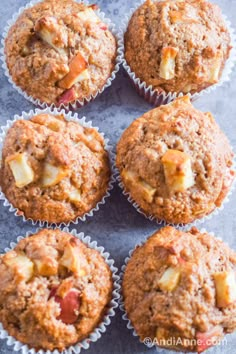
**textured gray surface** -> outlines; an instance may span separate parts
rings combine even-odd
[[[147,236],[152,234],[157,227],[155,223],[147,220],[136,212],[116,186],[106,204],[91,218],[85,223],[79,223],[77,229],[89,234],[109,251],[115,260],[117,267],[121,266],[130,249]],[[106,90],[103,94],[92,103],[79,111],[80,116],[84,115],[103,131],[115,146],[123,130],[136,118],[152,107],[135,93],[128,79],[122,69],[112,86]],[[218,89],[213,93],[202,98],[195,103],[196,107],[205,111],[212,111],[222,128],[227,134],[236,152],[236,109],[235,105],[236,89],[236,72],[234,71],[231,82]],[[155,353],[155,349],[149,349],[139,342],[126,327],[126,323],[121,318],[121,314],[119,310],[107,331],[97,343],[91,345],[87,353],[94,354],[108,354]],[[229,202],[218,216],[203,224],[203,227],[221,237],[236,249],[236,241],[234,237],[236,230],[236,220],[235,216],[236,206],[234,193],[231,197]],[[0,70],[0,124],[4,125],[7,119],[11,119],[13,115],[31,109],[32,105],[23,99],[8,83],[2,70]],[[23,223],[22,218],[17,218],[0,202],[0,253],[9,245],[10,241],[15,240],[17,236],[23,234],[27,231],[37,229],[29,223]],[[123,15],[135,1],[117,0],[101,0],[96,2],[118,26]],[[0,33],[7,21],[19,7],[26,4],[27,0],[1,0],[1,10]],[[224,12],[233,23],[236,10],[236,0],[217,0],[216,2],[222,7]],[[227,346],[211,349],[210,353],[234,353],[236,345],[236,335],[227,338]],[[0,353],[9,354],[13,352],[12,347],[7,347],[5,341],[0,341]],[[159,353],[166,353],[160,349]]]

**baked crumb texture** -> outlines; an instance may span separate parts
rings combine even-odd
[[[96,5],[87,6],[71,0],[45,0],[24,11],[10,29],[5,42],[5,50],[7,66],[15,84],[33,98],[49,104],[54,103],[58,105],[80,100],[95,94],[103,87],[114,68],[117,48],[115,38],[108,28],[95,13]]]
[[[146,243],[135,250],[131,257],[126,268],[123,281],[123,289],[124,303],[127,314],[141,340],[149,337],[161,346],[169,349],[180,350],[186,352],[192,351],[200,353],[219,342],[223,338],[224,334],[231,333],[236,330],[236,253],[221,241],[206,233],[201,233],[194,227],[188,232],[179,231],[169,226],[158,231],[148,239]]]
[[[191,105],[189,98],[185,96],[167,105],[149,111],[132,123],[123,134],[117,146],[117,157],[116,161],[125,190],[130,193],[132,198],[148,216],[153,216],[157,219],[176,224],[189,223],[208,214],[221,205],[227,194],[234,179],[233,160],[233,154],[227,138],[216,123],[211,113],[200,112]]]
[[[198,92],[218,82],[221,76],[226,61],[229,56],[230,50],[230,35],[222,16],[220,8],[216,5],[204,0],[191,0],[181,1],[177,0],[167,1],[154,1],[148,0],[135,11],[129,23],[125,36],[125,58],[132,71],[143,81],[148,85],[152,85],[153,89],[158,91],[173,92],[193,93]]]
[[[20,241],[14,249],[0,256],[0,321],[11,336],[35,349],[53,350],[57,348],[61,350],[84,339],[98,326],[104,315],[111,298],[112,290],[112,273],[99,252],[86,246],[78,239],[67,233],[57,230],[43,229],[36,234]]]
[[[108,153],[105,149],[105,143],[103,137],[93,128],[84,127],[78,123],[65,120],[64,115],[39,114],[28,120],[19,120],[14,123],[6,135],[2,155],[2,165],[0,171],[0,178],[2,190],[9,202],[27,218],[54,223],[67,223],[83,215],[93,209],[106,193],[110,178],[110,165]]]

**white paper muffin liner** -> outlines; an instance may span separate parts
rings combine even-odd
[[[129,255],[125,258],[124,263],[124,264],[121,268],[119,284],[120,282],[120,297],[118,301],[120,310],[123,312],[122,319],[127,323],[126,327],[130,330],[131,330],[134,337],[139,337],[129,318],[126,312],[124,304],[124,300],[122,290],[122,284],[125,271],[128,264],[135,250],[139,247],[143,246],[151,236],[150,234],[146,239],[137,244],[136,245],[133,249],[129,251]],[[139,338],[139,342],[143,344],[149,348],[155,347],[157,352],[159,351],[163,351],[164,348],[160,347],[154,343],[153,343],[152,339],[148,337],[143,341]],[[228,243],[220,237],[216,236],[215,236],[214,232],[208,232],[205,228],[201,228],[203,229],[199,229],[200,233],[207,233],[217,239],[222,241],[229,247]],[[215,346],[208,348],[207,353],[214,352]],[[177,351],[167,349],[165,350],[169,353],[175,354],[176,352]],[[228,334],[224,335],[224,339],[225,337],[234,335],[234,333],[230,333],[232,334]],[[190,230],[192,226],[189,226],[187,230],[184,231],[186,231]],[[179,353],[183,353],[185,352],[178,351]],[[218,344],[217,347],[219,346]]]
[[[123,66],[132,82],[135,88],[139,95],[143,97],[147,102],[155,106],[159,106],[168,103],[172,101],[176,98],[186,95],[186,93],[168,92],[161,92],[153,89],[152,85],[147,85],[146,83],[136,76],[135,72],[132,71],[125,58],[124,51],[125,51],[124,44],[124,35],[127,29],[130,20],[133,14],[144,2],[144,0],[138,0],[135,5],[136,6],[131,8],[129,14],[125,16],[120,29],[119,34],[119,40],[121,47],[122,53],[121,58]],[[222,75],[219,82],[199,92],[192,94],[188,93],[188,95],[192,101],[197,99],[207,93],[210,93],[230,80],[231,73],[236,62],[236,36],[235,31],[230,22],[224,14],[223,18],[230,33],[231,39],[231,44],[232,48],[230,54],[230,56],[226,62]]]
[[[103,22],[107,24],[108,28],[115,37],[117,41],[117,54],[114,68],[110,76],[104,86],[100,89],[94,94],[87,97],[81,100],[76,100],[67,104],[62,104],[58,105],[54,103],[51,105],[34,98],[28,94],[18,86],[13,81],[8,69],[6,62],[6,57],[4,52],[5,40],[7,36],[9,30],[16,21],[23,11],[31,7],[42,0],[31,0],[27,5],[20,8],[7,23],[7,25],[3,31],[1,43],[2,45],[0,51],[0,58],[2,62],[2,67],[4,71],[9,83],[16,89],[18,93],[22,95],[24,98],[40,108],[45,108],[47,107],[64,109],[67,111],[71,110],[75,110],[86,105],[91,101],[92,101],[108,87],[112,84],[112,82],[115,78],[119,70],[121,62],[122,51],[121,46],[121,42],[119,38],[118,33],[115,26],[110,19],[106,18],[105,14],[99,9],[95,11],[98,16]],[[85,5],[89,5],[89,0],[74,0],[79,3],[84,3]]]
[[[59,224],[49,223],[46,219],[45,221],[37,220],[33,220],[30,218],[26,218],[23,214],[19,209],[14,207],[8,200],[4,193],[2,192],[0,186],[0,200],[4,200],[3,205],[10,208],[9,209],[10,212],[14,212],[15,216],[22,217],[24,222],[31,221],[33,225],[39,224],[40,227],[57,226],[57,227],[68,226],[72,223],[77,225],[79,221],[86,221],[87,217],[93,217],[94,212],[98,211],[101,205],[105,204],[106,199],[110,197],[110,193],[114,186],[116,180],[114,176],[115,170],[115,155],[112,150],[112,146],[109,143],[109,139],[105,138],[104,134],[100,132],[98,127],[94,127],[91,121],[86,121],[86,117],[79,118],[77,113],[67,112],[64,109],[60,110],[56,108],[50,108],[48,107],[44,109],[39,109],[31,110],[28,112],[22,112],[21,116],[17,115],[14,116],[13,120],[7,120],[6,126],[2,126],[0,130],[0,164],[1,166],[2,151],[6,135],[8,131],[16,121],[21,120],[28,120],[35,115],[43,113],[58,115],[63,114],[66,120],[71,121],[78,123],[84,127],[94,128],[99,132],[104,139],[105,145],[105,149],[109,155],[111,174],[110,180],[108,186],[106,193],[93,209],[83,215],[76,218],[67,223],[63,222]]]
[[[230,201],[230,197],[232,194],[235,188],[236,184],[236,156],[234,153],[233,163],[232,167],[229,169],[234,171],[235,173],[235,177],[227,194],[222,203],[220,207],[216,207],[211,213],[193,221],[193,222],[187,224],[181,223],[176,224],[167,222],[167,221],[163,219],[159,219],[152,215],[148,215],[142,210],[137,202],[132,198],[131,194],[127,191],[126,190],[118,169],[119,168],[115,167],[115,177],[118,182],[118,184],[122,191],[122,193],[127,199],[129,203],[131,203],[138,213],[142,214],[145,218],[151,221],[154,221],[159,225],[165,226],[168,225],[176,227],[177,229],[181,229],[184,230],[194,226],[198,226],[206,221],[210,220],[213,217],[217,216],[224,208],[225,204],[226,204]],[[233,152],[233,148],[231,147],[231,148]]]
[[[7,339],[7,346],[13,346],[12,350],[16,351],[20,351],[24,354],[67,354],[79,354],[81,351],[81,349],[88,349],[91,342],[96,342],[107,329],[111,322],[111,317],[115,317],[115,310],[118,306],[118,302],[120,295],[120,288],[119,275],[117,275],[118,268],[114,267],[114,260],[110,258],[110,254],[105,251],[104,247],[98,246],[96,241],[92,241],[90,236],[87,236],[82,232],[77,233],[77,232],[74,228],[71,232],[67,227],[61,228],[61,231],[69,233],[77,238],[90,248],[98,251],[104,259],[106,263],[109,267],[112,273],[113,286],[112,297],[108,306],[106,313],[103,318],[103,319],[96,329],[89,335],[89,337],[78,343],[69,347],[63,351],[56,350],[52,351],[46,350],[48,351],[31,349],[27,345],[17,341],[14,337],[10,336],[0,323],[0,339]],[[36,233],[41,230],[38,228],[35,233],[31,231],[26,233],[26,236],[21,236],[17,237],[17,242],[11,242],[9,248],[5,248],[4,252],[7,252],[14,248],[19,241]]]

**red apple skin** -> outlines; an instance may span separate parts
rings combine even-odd
[[[61,312],[57,319],[62,321],[63,323],[68,324],[72,324],[76,322],[78,318],[80,305],[80,293],[78,290],[74,289],[70,290],[65,296],[64,298],[61,297],[56,294],[57,290],[57,288],[53,288],[50,293],[49,299],[53,297],[54,297],[55,302],[59,303],[61,310]]]
[[[66,104],[70,102],[74,102],[72,101],[76,100],[77,96],[75,91],[73,87],[71,87],[71,88],[63,92],[63,94],[59,97],[58,102],[59,106],[61,104]]]
[[[99,6],[96,4],[90,4],[92,5],[88,6],[94,10],[98,10]]]
[[[100,29],[101,29],[105,31],[108,29],[107,25],[103,23],[102,23],[99,25]]]
[[[204,351],[213,346],[214,346],[214,341],[215,343],[217,339],[220,339],[223,334],[223,330],[222,327],[218,326],[215,327],[209,331],[204,333],[198,332],[196,336],[197,340],[198,341],[199,341],[197,348],[197,352],[200,353],[204,352]]]
[[[183,265],[187,262],[181,257],[178,258],[178,263],[181,265]]]

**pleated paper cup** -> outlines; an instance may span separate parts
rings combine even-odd
[[[86,236],[83,232],[78,233],[74,228],[71,232],[67,227],[61,229],[61,231],[68,233],[76,237],[81,241],[87,246],[92,249],[97,250],[101,255],[110,269],[112,273],[113,286],[112,297],[108,306],[105,314],[101,322],[98,326],[89,336],[89,337],[78,343],[74,345],[69,347],[63,351],[56,350],[52,351],[36,350],[28,347],[28,345],[22,343],[16,340],[14,337],[10,336],[0,323],[0,338],[6,340],[6,344],[11,347],[12,351],[20,351],[24,354],[73,354],[71,353],[78,354],[81,352],[81,349],[88,349],[91,342],[96,342],[106,331],[111,322],[111,318],[115,316],[115,310],[118,306],[118,302],[120,295],[120,290],[119,277],[117,274],[118,269],[114,265],[114,260],[110,258],[110,254],[105,251],[104,247],[98,246],[96,241],[92,241],[90,236]],[[28,237],[40,231],[40,229],[37,229],[36,232],[27,232],[26,237],[20,236],[17,238],[17,242],[11,242],[10,247],[5,249],[5,252],[11,251],[22,238]]]
[[[127,199],[129,203],[131,203],[138,213],[142,214],[145,218],[151,221],[154,221],[159,225],[165,226],[168,225],[176,227],[178,229],[182,229],[184,230],[193,226],[198,226],[206,221],[207,221],[218,215],[224,208],[226,203],[227,204],[230,200],[230,198],[233,193],[235,189],[236,183],[236,156],[234,153],[233,166],[229,170],[233,170],[235,174],[229,190],[222,203],[221,206],[217,207],[210,213],[200,218],[195,220],[192,222],[187,224],[181,223],[176,224],[168,222],[164,219],[159,219],[156,217],[152,215],[148,215],[144,212],[136,201],[132,198],[131,194],[127,191],[120,175],[119,171],[117,167],[115,169],[115,177],[118,183],[118,184],[122,191],[122,193]],[[232,152],[233,150],[231,146]]]
[[[136,331],[131,322],[125,309],[123,293],[122,292],[122,286],[124,275],[125,272],[128,264],[135,250],[140,247],[144,245],[151,236],[148,236],[146,239],[139,243],[133,248],[135,249],[130,250],[128,256],[124,259],[124,264],[121,268],[120,277],[120,283],[121,291],[120,289],[119,307],[122,312],[123,313],[122,318],[126,323],[126,327],[131,331],[134,337],[139,337]],[[139,341],[149,348],[155,347],[156,351],[162,353],[163,349],[154,342],[150,337],[146,337],[143,342],[140,338],[138,338]],[[221,241],[222,241],[228,246],[227,242],[220,237],[216,237],[214,233],[213,232],[209,232],[205,229],[201,228],[203,229],[199,229],[200,233],[207,233],[212,236]],[[207,350],[207,352],[212,353],[213,353],[216,347],[215,345]],[[176,354],[176,351],[167,349],[168,353]],[[190,230],[191,228],[189,225],[186,231]],[[225,337],[234,335],[231,333],[232,334],[225,335]],[[184,353],[185,352],[177,351],[180,353]]]
[[[105,149],[109,155],[111,174],[110,180],[108,186],[106,193],[98,203],[88,212],[67,223],[63,222],[59,224],[51,223],[46,220],[34,220],[25,217],[23,212],[12,205],[8,200],[2,191],[0,186],[0,200],[3,200],[3,205],[9,208],[9,211],[14,213],[18,217],[23,217],[23,222],[31,221],[33,225],[39,224],[40,227],[47,226],[57,226],[59,227],[68,226],[72,223],[77,225],[79,221],[86,221],[88,217],[92,217],[95,212],[99,210],[100,206],[105,204],[107,198],[110,197],[111,190],[113,189],[116,180],[114,176],[115,170],[115,155],[113,151],[112,147],[109,143],[109,139],[105,138],[104,134],[100,132],[98,127],[94,127],[91,121],[86,121],[86,117],[79,118],[78,113],[67,112],[67,114],[65,110],[60,110],[56,108],[50,108],[48,107],[44,109],[39,109],[31,110],[28,112],[23,112],[20,116],[16,114],[12,120],[7,120],[6,126],[2,126],[0,130],[0,161],[1,163],[3,145],[8,131],[16,121],[21,120],[29,120],[34,116],[38,114],[44,114],[63,115],[67,121],[72,121],[80,124],[81,126],[96,129],[101,135],[104,139],[105,145]]]
[[[136,6],[131,8],[128,14],[125,16],[119,32],[119,41],[121,45],[122,54],[121,58],[123,66],[127,73],[130,79],[138,94],[142,97],[149,103],[157,107],[158,106],[169,103],[175,99],[183,96],[187,93],[177,92],[168,92],[155,90],[151,85],[148,86],[146,82],[142,81],[132,70],[125,58],[125,54],[124,36],[128,27],[129,22],[133,14],[144,2],[144,0],[140,0],[136,2]],[[222,75],[218,83],[215,84],[194,94],[188,94],[191,100],[193,101],[206,94],[213,92],[217,88],[230,81],[230,77],[232,73],[236,60],[236,36],[235,31],[230,22],[224,14],[223,18],[230,33],[231,39],[231,45],[232,47],[229,58],[226,62]]]
[[[29,95],[27,93],[14,83],[8,69],[6,62],[6,56],[4,50],[6,37],[10,29],[14,24],[23,11],[33,6],[42,0],[32,0],[25,6],[20,8],[7,23],[7,26],[4,28],[1,42],[2,46],[0,50],[0,58],[2,62],[2,67],[7,78],[9,83],[16,89],[18,93],[22,95],[25,99],[29,101],[38,107],[43,108],[49,107],[53,109],[54,108],[58,108],[63,109],[67,111],[72,110],[76,110],[86,105],[92,101],[104,91],[107,87],[111,86],[112,82],[115,78],[117,73],[118,73],[121,62],[122,51],[121,46],[121,42],[119,38],[118,33],[115,26],[110,19],[106,18],[105,12],[104,14],[100,9],[94,10],[98,16],[108,27],[108,28],[117,40],[117,54],[114,68],[106,82],[103,87],[96,92],[96,93],[83,98],[82,100],[76,100],[67,104],[61,104],[59,105],[54,103],[50,104],[43,102],[38,99],[36,99]],[[74,0],[79,3],[84,3],[85,5],[89,5],[89,1],[85,0]]]

